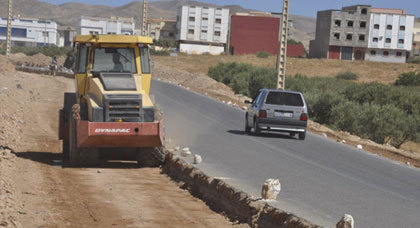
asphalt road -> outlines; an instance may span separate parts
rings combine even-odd
[[[229,183],[255,196],[260,196],[261,186],[267,178],[280,178],[282,189],[277,202],[271,203],[282,209],[293,213],[319,225],[329,227],[334,225],[346,212],[353,215],[356,227],[391,227],[420,227],[420,171],[350,147],[313,134],[308,134],[305,141],[296,140],[285,134],[268,134],[258,137],[243,134],[245,112],[228,106],[222,103],[175,86],[158,81],[152,81],[153,94],[165,113],[167,136],[178,145],[190,147],[192,152],[203,156],[203,163],[198,166],[211,176],[223,178]]]

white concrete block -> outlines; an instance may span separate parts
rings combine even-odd
[[[196,154],[195,156],[194,154],[194,164],[198,164],[202,163],[202,157],[200,155]]]
[[[277,196],[281,190],[281,185],[279,180],[277,179],[269,179],[265,181],[263,185],[261,194],[263,199],[268,200],[276,200]]]

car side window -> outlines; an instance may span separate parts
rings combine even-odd
[[[253,101],[252,107],[253,106],[257,106],[259,99],[262,93],[262,91],[260,91],[256,97]]]
[[[258,96],[257,98],[254,106],[260,106],[261,103],[264,98],[265,95],[265,91],[261,91]]]

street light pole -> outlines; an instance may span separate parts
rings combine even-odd
[[[289,0],[283,0],[283,6],[282,17],[280,23],[280,31],[279,36],[280,48],[279,53],[277,59],[277,67],[278,75],[277,88],[283,90],[285,89],[286,70],[287,48],[288,27],[289,7]]]
[[[12,16],[13,2],[14,1],[10,0],[8,2],[8,17],[7,28],[6,45],[6,56],[9,57],[11,52],[11,40],[12,22]]]

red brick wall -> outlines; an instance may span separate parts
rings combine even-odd
[[[249,54],[254,54],[258,52],[266,52],[276,56],[279,51],[279,44],[278,39],[280,18],[257,16],[248,16],[232,15],[231,22],[231,46],[234,55]],[[287,56],[292,57],[299,57],[304,55],[304,49],[303,45],[292,45],[288,44]]]
[[[231,46],[233,49],[233,54],[237,55],[244,54],[254,54],[258,52],[266,52],[272,54],[277,54],[279,50],[278,36],[279,32],[279,23],[280,19],[271,17],[247,16],[243,16],[233,15],[231,19]]]
[[[304,55],[304,46],[301,44],[288,44],[287,47],[287,57],[303,57]]]

